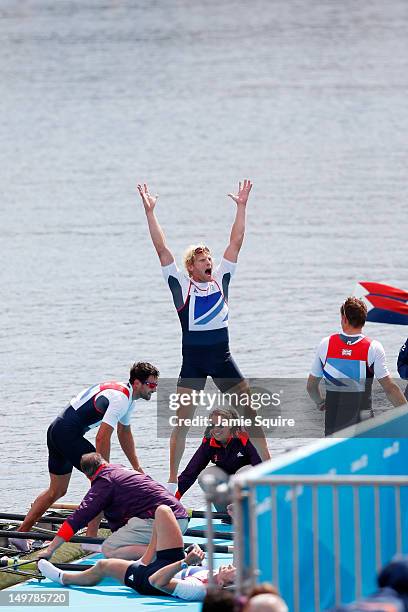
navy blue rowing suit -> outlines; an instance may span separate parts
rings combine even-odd
[[[398,357],[397,366],[398,372],[401,378],[408,380],[408,337],[406,341],[401,348]],[[408,384],[405,390],[405,396],[408,400]]]
[[[179,270],[174,262],[167,266],[162,267],[164,277],[171,291],[174,304],[177,310],[182,329],[182,352],[183,360],[178,382],[178,386],[199,390],[204,388],[208,376],[212,377],[218,388],[223,392],[228,390],[242,380],[243,376],[230,353],[228,330],[228,296],[229,284],[237,264],[223,258],[209,282],[196,282]]]
[[[47,443],[49,456],[48,461],[49,472],[58,475],[69,474],[75,466],[80,471],[80,462],[83,454],[95,452],[95,448],[93,444],[83,437],[86,432],[104,422],[114,429],[119,421],[124,425],[130,425],[130,417],[135,405],[132,398],[132,389],[130,385],[111,381],[93,386],[81,391],[70,403],[64,410],[50,425],[47,432]]]

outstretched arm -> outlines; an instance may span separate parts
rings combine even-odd
[[[62,524],[54,538],[50,543],[47,548],[39,553],[38,558],[42,558],[49,559],[52,555],[64,542],[68,542],[77,531],[82,528],[100,514],[109,502],[112,492],[111,486],[107,486],[106,482],[95,482],[88,491],[81,503],[71,516]]]
[[[170,264],[175,260],[171,252],[167,247],[164,233],[155,215],[154,210],[158,197],[158,196],[152,196],[149,192],[147,184],[142,185],[138,184],[138,188],[145,210],[150,234],[152,241],[160,260],[161,265],[165,266]]]
[[[137,456],[134,439],[132,434],[131,427],[118,422],[117,431],[118,439],[121,447],[132,466],[134,470],[139,472],[144,473]]]
[[[51,558],[51,557],[55,552],[66,540],[60,536],[56,535],[45,550],[40,551],[37,556],[37,559],[45,559],[47,560]]]
[[[325,411],[325,400],[322,396],[319,388],[319,384],[321,380],[321,377],[317,377],[311,374],[310,374],[308,378],[307,385],[307,391],[311,399],[313,400],[320,411]]]
[[[208,450],[209,444],[209,440],[208,443],[202,443],[193,456],[184,470],[178,478],[178,489],[176,497],[180,499],[193,484],[201,473],[207,466],[211,458],[210,454]]]
[[[399,407],[407,404],[407,401],[402,392],[397,385],[392,379],[389,375],[377,380],[379,381],[385,392],[389,401],[393,404],[394,407]]]
[[[96,452],[100,453],[105,460],[109,462],[110,458],[111,438],[113,430],[113,427],[107,423],[102,422],[99,427],[97,435],[95,440]]]
[[[231,262],[235,263],[236,262],[243,242],[245,231],[246,206],[249,195],[252,188],[252,184],[250,180],[245,179],[243,183],[239,182],[239,189],[237,194],[230,193],[227,195],[233,199],[237,206],[236,215],[231,231],[230,242],[224,253],[224,258]]]

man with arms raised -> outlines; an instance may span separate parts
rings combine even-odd
[[[105,460],[109,460],[112,433],[117,426],[118,441],[134,470],[143,471],[139,463],[130,424],[130,418],[135,406],[134,401],[140,399],[149,400],[156,389],[159,372],[151,363],[139,362],[131,366],[128,383],[108,382],[95,385],[80,392],[51,424],[47,431],[48,461],[50,480],[49,487],[38,496],[18,531],[29,531],[33,525],[54,502],[66,494],[73,468],[81,469],[80,464],[82,455],[96,451],[102,455]],[[96,437],[95,446],[83,436],[86,432],[95,427],[99,428]],[[11,543],[21,550],[28,550],[27,540],[10,539]],[[88,532],[88,536],[97,529],[97,523]]]
[[[185,273],[178,269],[173,255],[167,246],[164,233],[158,222],[155,213],[157,197],[150,194],[146,184],[138,186],[145,210],[151,238],[160,260],[164,277],[172,293],[173,301],[178,313],[182,329],[182,348],[183,360],[178,382],[177,393],[185,399],[192,395],[192,391],[201,391],[205,385],[207,376],[211,376],[221,392],[241,397],[250,393],[248,385],[230,353],[228,330],[228,291],[231,278],[234,274],[239,253],[244,239],[246,207],[252,184],[249,180],[244,180],[243,184],[239,184],[238,194],[229,194],[238,207],[232,228],[229,243],[218,267],[214,267],[212,256],[208,247],[202,244],[189,247],[184,256]],[[169,482],[175,485],[169,489],[176,490],[178,468],[185,448],[185,440],[188,428],[180,424],[173,429],[170,441],[170,467]],[[249,433],[262,459],[265,460],[270,458],[264,433],[261,427],[252,427]],[[192,403],[184,401],[177,411],[177,418],[188,419],[193,417],[195,408]],[[245,416],[255,416],[250,408]]]
[[[385,362],[385,354],[381,343],[364,336],[362,330],[366,322],[367,308],[363,301],[355,297],[348,297],[340,309],[342,333],[332,335],[323,339],[318,348],[307,385],[307,391],[320,410],[325,410],[325,435],[330,435],[344,428],[358,423],[361,419],[360,414],[361,410],[371,410],[371,389],[374,375],[378,380],[390,401],[395,407],[407,404],[403,394],[391,377]],[[326,396],[324,400],[320,393],[319,384],[323,376],[326,384]]]

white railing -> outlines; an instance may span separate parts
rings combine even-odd
[[[271,581],[279,587],[282,578],[279,574],[279,537],[283,537],[278,528],[278,519],[282,520],[281,512],[288,514],[288,529],[291,534],[289,550],[283,549],[287,559],[292,566],[292,599],[294,612],[306,612],[300,598],[301,580],[313,580],[313,601],[308,602],[308,610],[320,611],[325,585],[321,583],[320,570],[322,561],[320,557],[321,527],[325,521],[327,536],[327,525],[332,525],[332,546],[334,598],[333,604],[340,605],[342,593],[342,562],[354,566],[355,596],[359,597],[364,594],[362,578],[363,567],[369,550],[375,549],[375,567],[378,572],[384,561],[382,547],[383,537],[393,537],[394,541],[388,546],[387,554],[391,547],[394,554],[403,553],[401,487],[408,487],[408,477],[400,476],[327,475],[279,475],[241,478],[233,484],[234,510],[236,531],[235,546],[235,562],[237,566],[237,589],[241,593],[257,583],[260,576],[265,574],[265,567],[261,567],[263,557],[268,558],[272,555]],[[299,512],[312,517],[312,546],[309,563],[300,554],[305,529],[299,528]],[[373,506],[374,520],[366,521],[363,526],[360,505],[363,496],[369,490],[374,501]],[[393,493],[392,504],[388,497],[386,517],[382,516],[381,493],[384,487]],[[352,504],[341,501],[343,487],[350,487]],[[323,497],[325,504],[323,508],[321,490],[331,491],[331,495]],[[367,536],[365,541],[361,534],[362,526]],[[262,501],[259,500],[259,487],[262,487]],[[349,526],[345,534],[345,522]],[[265,514],[269,515],[266,525]]]

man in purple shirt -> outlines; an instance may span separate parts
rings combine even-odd
[[[137,559],[144,555],[152,533],[155,511],[159,505],[167,505],[173,512],[183,534],[188,527],[188,515],[181,503],[160,484],[147,475],[122,466],[107,463],[99,453],[89,453],[82,456],[81,469],[91,481],[91,487],[74,513],[65,521],[48,547],[40,556],[48,559],[63,542],[69,541],[74,534],[102,512],[113,534],[104,541],[102,551],[105,556],[124,559]]]

